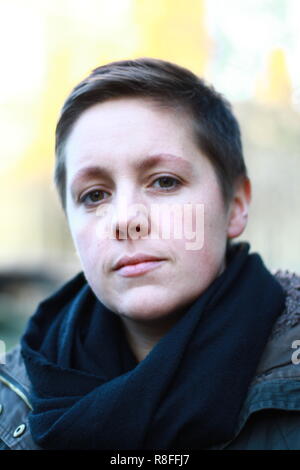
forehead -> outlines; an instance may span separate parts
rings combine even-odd
[[[147,167],[147,159],[159,161],[158,156],[163,156],[168,163],[180,165],[183,159],[190,163],[190,167],[199,157],[199,148],[196,146],[190,118],[184,110],[180,111],[176,108],[166,108],[147,100],[139,98],[124,98],[110,100],[103,103],[93,105],[82,113],[75,123],[65,146],[67,174],[72,175],[75,171],[99,164],[108,168],[115,168],[119,170],[127,165],[142,170]]]

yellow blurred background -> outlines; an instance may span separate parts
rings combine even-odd
[[[20,314],[24,320],[43,296],[80,269],[52,181],[54,158],[54,131],[59,112],[64,100],[73,87],[94,68],[109,61],[144,56],[163,58],[188,67],[211,83],[231,101],[241,125],[246,160],[253,186],[253,197],[248,228],[241,238],[250,241],[253,251],[260,252],[270,270],[287,269],[300,272],[299,242],[300,238],[300,128],[300,44],[298,21],[300,17],[300,0],[42,0],[0,0],[0,124],[1,146],[0,169],[0,205],[1,217],[0,250],[0,335],[7,337],[6,330],[7,318],[14,318],[18,329]]]

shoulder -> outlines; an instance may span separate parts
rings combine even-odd
[[[300,325],[300,275],[286,271],[277,271],[274,276],[279,282],[286,293],[286,302],[285,309],[283,313],[278,319],[276,323],[272,332],[273,337],[279,334],[283,333],[290,328]]]
[[[225,448],[230,449],[269,450],[282,449],[300,449],[300,276],[286,271],[279,271],[274,274],[286,293],[285,307],[275,323],[252,382],[249,388],[246,399],[240,414],[240,419],[235,438]]]
[[[257,376],[260,377],[264,375],[268,375],[273,379],[278,374],[280,368],[280,373],[286,372],[282,375],[287,377],[291,376],[300,378],[300,366],[294,362],[297,345],[300,347],[300,275],[286,271],[279,271],[273,274],[284,290],[286,295],[285,306],[284,310],[278,318],[274,325],[266,347],[262,356],[257,371]]]
[[[34,443],[31,436],[28,423],[28,415],[32,408],[29,399],[29,391],[30,385],[29,381],[20,351],[20,346],[18,345],[5,356],[5,364],[0,365],[0,449],[22,450],[35,449],[39,449]]]

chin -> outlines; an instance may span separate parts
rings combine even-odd
[[[151,322],[158,322],[168,317],[168,314],[162,314],[160,311],[159,313],[151,311],[143,312],[141,314],[140,310],[138,313],[132,313],[134,312],[120,314],[121,317],[124,318],[132,320],[136,322],[142,322],[146,323]]]
[[[175,305],[166,304],[162,309],[162,305],[156,304],[153,305],[153,300],[152,305],[147,308],[147,305],[138,303],[130,306],[128,304],[126,309],[123,308],[118,310],[117,314],[121,317],[125,319],[129,319],[138,322],[153,323],[157,323],[161,322],[162,324],[171,320],[178,315],[179,312],[182,313],[182,309],[177,309]]]
[[[138,308],[130,308],[132,309],[127,309],[120,312],[119,313],[120,316],[131,319],[137,321],[149,321],[158,320],[168,316],[169,312],[163,312],[156,309],[150,308],[152,309]]]

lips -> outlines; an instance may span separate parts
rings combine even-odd
[[[158,260],[154,261],[145,261],[140,263],[122,266],[117,270],[115,272],[122,277],[129,278],[135,277],[142,276],[145,274],[158,268],[164,264],[164,260]]]
[[[152,255],[140,253],[139,253],[132,256],[124,256],[118,260],[115,264],[113,268],[113,270],[118,270],[125,266],[136,265],[140,263],[153,262],[161,261],[164,259]]]

